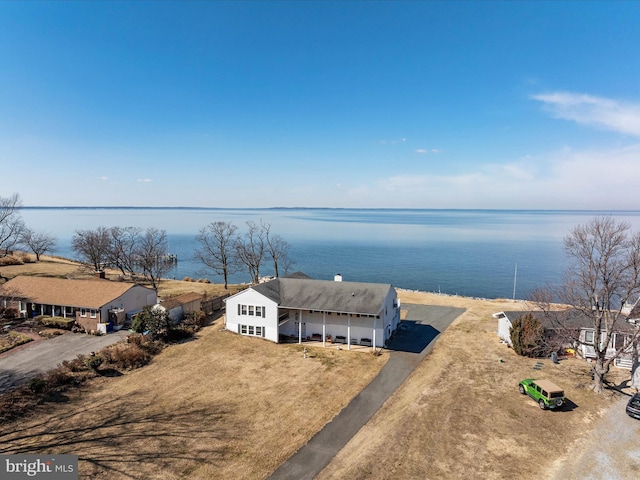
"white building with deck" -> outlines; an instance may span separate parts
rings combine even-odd
[[[400,322],[400,306],[395,289],[389,284],[353,282],[343,282],[339,274],[334,281],[313,279],[300,273],[253,286],[226,299],[226,328],[238,334],[261,337],[277,343],[287,342],[320,341],[325,345],[338,343],[346,345],[347,350],[355,344],[382,348]]]

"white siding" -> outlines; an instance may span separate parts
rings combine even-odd
[[[276,343],[278,342],[278,307],[276,303],[250,288],[226,299],[226,328],[236,333],[241,333],[241,325],[251,326],[254,327],[258,326],[264,329],[261,336]],[[255,316],[255,307],[265,307],[264,316]],[[249,306],[254,307],[253,311],[253,315],[249,315]],[[247,306],[246,314],[242,312],[242,305]]]
[[[108,318],[108,311],[112,309],[121,308],[127,312],[138,311],[148,305],[153,305],[157,304],[157,293],[152,289],[138,285],[135,285],[129,289],[122,295],[100,309],[100,315],[103,322],[106,322]]]

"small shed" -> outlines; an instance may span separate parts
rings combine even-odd
[[[200,311],[201,309],[202,295],[197,293],[191,292],[165,299],[160,302],[160,305],[166,310],[169,317],[176,323],[182,321],[184,316],[195,311]]]

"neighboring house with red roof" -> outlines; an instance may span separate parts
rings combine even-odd
[[[137,312],[148,305],[157,304],[157,295],[154,289],[135,284],[98,279],[78,280],[30,276],[17,276],[0,286],[0,305],[17,307],[22,317],[32,317],[40,315],[69,318],[75,318],[77,323],[87,331],[98,330],[98,324],[106,324],[110,321],[120,326],[123,318]]]

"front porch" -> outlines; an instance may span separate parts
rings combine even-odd
[[[326,341],[324,344],[322,340],[304,339],[300,343],[297,338],[291,338],[287,336],[283,336],[282,340],[278,343],[293,344],[301,344],[306,347],[323,348],[329,348],[364,353],[371,353],[374,348],[370,345],[366,345],[355,343],[351,343],[349,349],[347,344]],[[381,347],[377,347],[379,350]]]

